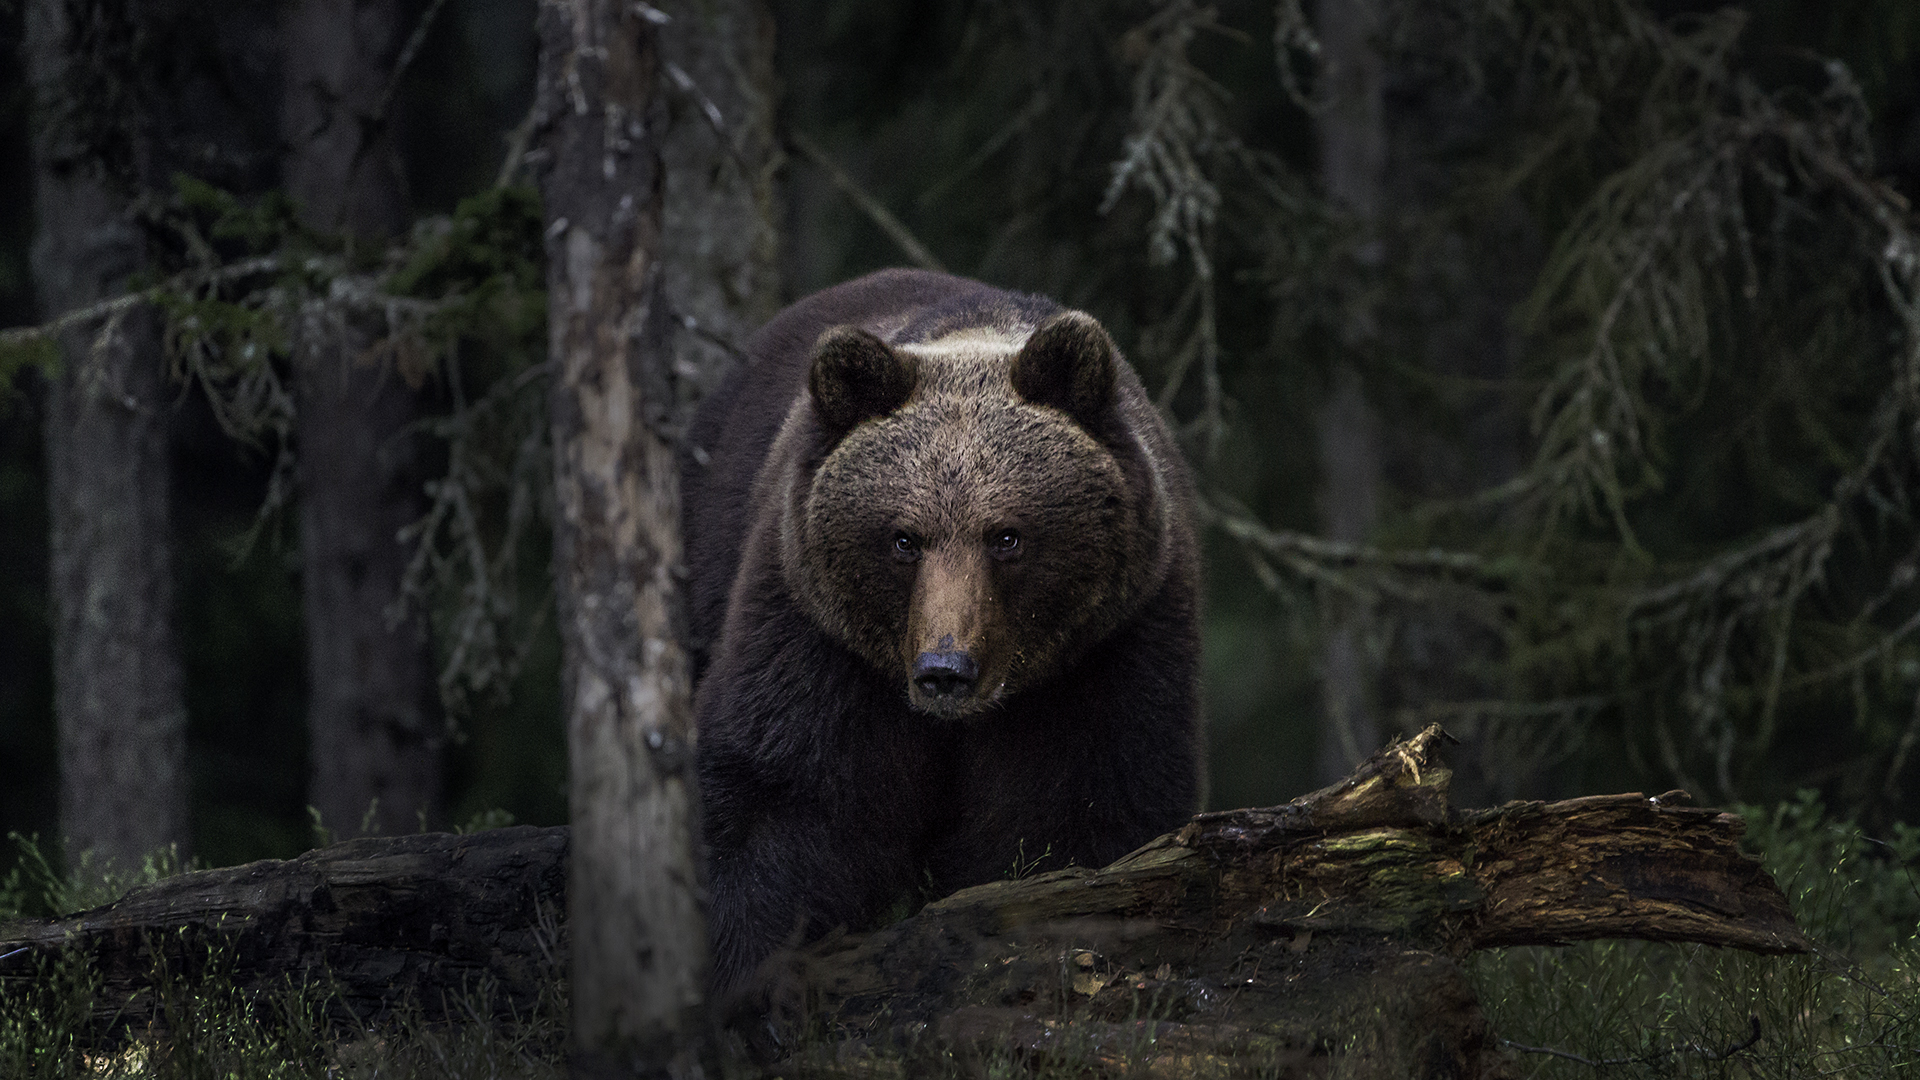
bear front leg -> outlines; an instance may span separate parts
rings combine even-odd
[[[865,930],[917,885],[908,869],[917,862],[909,849],[859,840],[844,827],[812,815],[763,818],[738,847],[710,847],[708,855],[709,923],[715,989],[722,993],[749,987],[766,959],[781,951],[797,948],[840,927]]]
[[[703,787],[713,986],[718,994],[750,990],[767,958],[817,939],[839,927],[867,930],[903,897],[915,892],[924,863],[918,813],[889,799],[873,797],[897,790],[892,784],[859,784],[859,773],[811,777],[810,785],[777,780],[704,747],[708,768]]]

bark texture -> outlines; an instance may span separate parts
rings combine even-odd
[[[410,553],[396,534],[425,513],[426,469],[409,428],[420,412],[413,381],[421,375],[369,360],[383,328],[319,297],[305,303],[295,326],[294,359],[304,614],[309,666],[310,801],[336,835],[397,834],[443,823],[444,726],[440,715],[434,658],[424,619],[416,609],[397,624],[390,620]],[[287,11],[282,122],[284,182],[307,228],[377,249],[406,225],[406,195],[390,119],[395,66],[406,28],[396,0],[302,0]]]
[[[1459,813],[1448,806],[1449,773],[1436,754],[1445,736],[1436,727],[1377,754],[1345,781],[1280,807],[1206,813],[1105,868],[1060,871],[963,890],[882,931],[827,940],[787,958],[766,997],[783,1021],[763,1043],[783,1076],[913,1076],[919,1055],[1082,1067],[1174,1076],[1498,1076],[1505,1067],[1458,960],[1472,949],[1612,937],[1702,942],[1776,954],[1808,950],[1771,878],[1736,846],[1743,827],[1735,816],[1685,805],[1684,796],[1617,795]],[[378,1017],[404,992],[431,1004],[491,977],[500,1016],[566,962],[566,930],[554,924],[565,886],[566,830],[521,828],[465,837],[440,835],[353,841],[291,860],[184,875],[73,919],[0,926],[0,978],[33,978],[45,953],[78,948],[102,965],[111,995],[132,1001],[120,1022],[141,1025],[151,1016],[152,955],[181,963],[213,941],[230,942],[231,978],[253,990],[326,968],[361,1016]],[[834,1032],[798,1047],[779,1040],[791,1031]]]
[[[547,216],[556,508],[555,551],[574,838],[570,918],[577,940],[572,985],[577,1073],[662,1068],[696,1033],[705,978],[706,936],[699,898],[691,701],[675,442],[689,403],[722,375],[745,332],[772,311],[770,36],[765,12],[752,3],[631,5],[584,0],[542,7],[539,165]]]
[[[55,711],[59,730],[61,828],[70,858],[90,849],[98,860],[137,867],[143,855],[172,844],[184,855],[188,841],[185,703],[181,660],[175,636],[170,521],[169,411],[158,319],[147,307],[75,329],[61,337],[62,368],[49,389],[45,429],[50,521],[50,592],[54,616]],[[146,117],[121,114],[111,130],[74,123],[74,115],[93,104],[76,100],[99,76],[82,50],[82,39],[133,40],[139,32],[129,12],[95,12],[96,25],[76,26],[66,0],[34,0],[26,9],[25,53],[35,98],[36,231],[31,258],[38,304],[44,319],[119,293],[128,276],[146,266],[145,241],[133,214]]]

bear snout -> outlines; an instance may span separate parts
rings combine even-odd
[[[917,656],[913,669],[913,682],[928,698],[936,700],[959,700],[971,696],[979,675],[978,665],[969,653],[958,650],[924,651]]]

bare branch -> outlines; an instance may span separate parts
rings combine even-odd
[[[855,180],[815,142],[802,132],[792,131],[789,136],[794,146],[825,172],[836,187],[885,232],[914,264],[931,271],[945,272],[946,268],[911,232],[890,210],[861,188]]]

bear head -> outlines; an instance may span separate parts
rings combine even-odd
[[[810,448],[787,474],[781,534],[782,564],[789,586],[817,624],[881,672],[898,677],[913,709],[942,719],[979,713],[1072,664],[1121,625],[1165,572],[1167,517],[1159,461],[1139,430],[1138,410],[1152,409],[1103,328],[1089,315],[1069,310],[1030,328],[974,327],[927,341],[890,343],[863,328],[843,326],[825,331],[812,351],[807,395],[794,420],[811,411]]]

